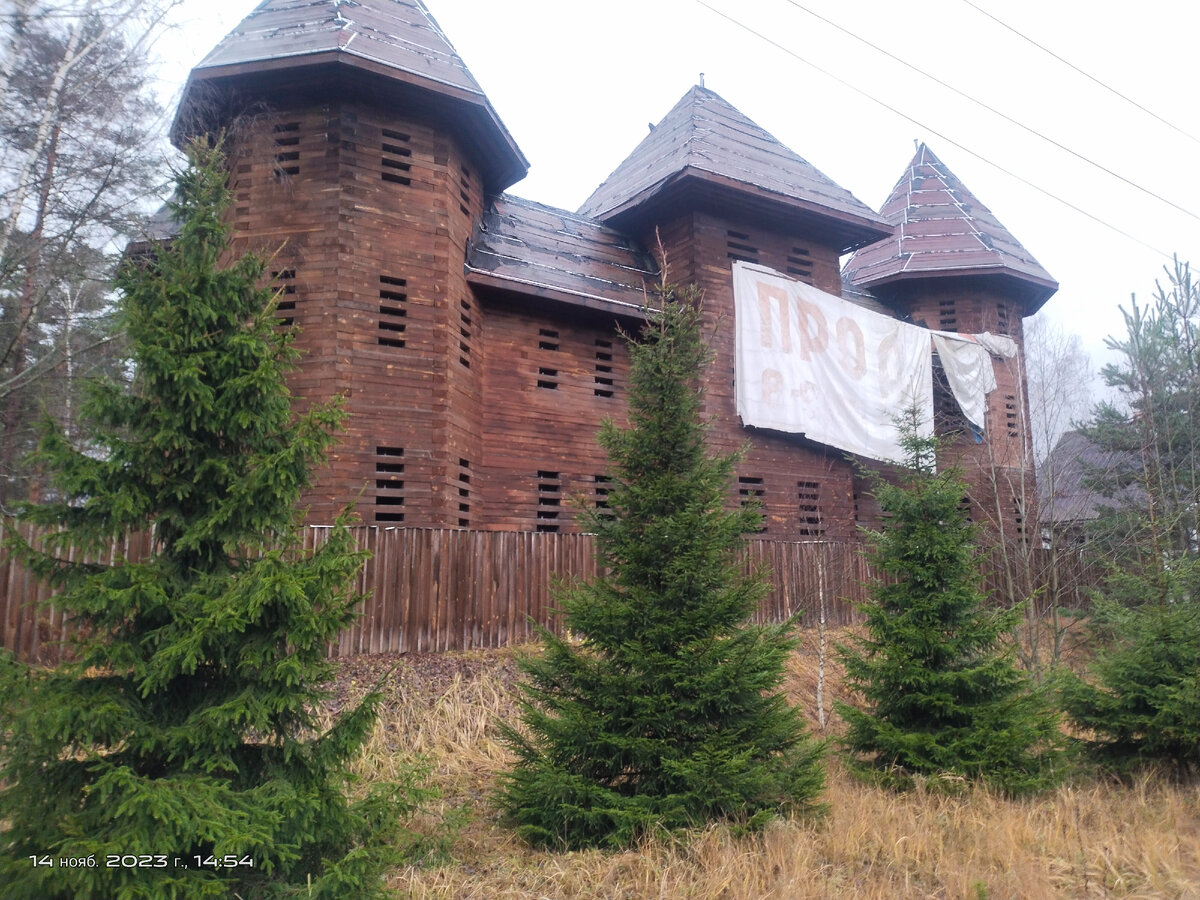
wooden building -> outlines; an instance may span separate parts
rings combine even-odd
[[[709,318],[733,322],[732,262],[750,260],[886,313],[949,329],[999,331],[1020,340],[1021,321],[1056,289],[1053,281],[926,148],[918,152],[881,214],[868,208],[710,90],[694,86],[576,212],[554,209],[504,192],[527,172],[527,160],[421,0],[266,0],[192,71],[175,124],[174,138],[224,128],[230,132],[236,247],[274,253],[272,271],[285,293],[278,309],[284,326],[298,327],[304,358],[291,387],[300,398],[347,397],[348,433],[308,498],[312,520],[327,520],[354,498],[366,524],[554,531],[575,529],[569,498],[602,504],[607,492],[606,463],[594,437],[602,419],[622,416],[628,357],[617,330],[635,328],[658,265],[649,251],[660,239],[674,282],[700,285]],[[858,524],[874,520],[871,501],[843,452],[794,435],[745,428],[734,407],[733,328],[717,332],[706,400],[720,450],[750,442],[734,490],[763,502],[769,537],[852,541]],[[1025,512],[1013,487],[1031,483],[1020,359],[997,369],[1001,388],[983,445],[962,437],[954,446],[993,475],[972,477],[972,502],[981,521],[995,511],[1014,535]],[[839,259],[854,254],[845,273]]]

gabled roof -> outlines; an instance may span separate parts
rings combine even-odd
[[[1136,454],[1101,448],[1078,430],[1070,430],[1061,435],[1047,458],[1038,469],[1039,517],[1043,524],[1057,526],[1078,525],[1097,518],[1104,507],[1118,508],[1145,503],[1145,490],[1133,480],[1111,498],[1090,487],[1089,481],[1099,475],[1117,481],[1117,475],[1140,471],[1140,461]]]
[[[657,281],[657,271],[650,257],[629,237],[593,219],[506,194],[492,199],[468,244],[466,266],[468,283],[625,314],[639,314],[645,305],[646,288]]]
[[[845,267],[847,276],[857,286],[876,288],[902,280],[955,275],[1002,275],[1016,280],[1029,298],[1026,314],[1034,312],[1057,290],[1058,284],[996,218],[923,143],[880,211],[894,227],[893,236],[856,251]]]
[[[197,110],[207,99],[194,97],[200,84],[218,85],[236,79],[243,84],[252,73],[273,73],[286,84],[301,68],[340,66],[441,97],[453,121],[457,118],[480,143],[498,190],[522,178],[529,165],[482,90],[422,0],[264,0],[191,71],[173,130],[173,137],[179,139]]]
[[[579,213],[608,222],[622,222],[636,217],[639,210],[689,181],[751,201],[772,206],[778,212],[820,222],[836,241],[850,248],[887,234],[886,221],[711,90],[695,85],[581,206]]]

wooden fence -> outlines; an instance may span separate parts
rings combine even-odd
[[[331,652],[342,655],[399,651],[440,651],[502,646],[525,641],[532,636],[531,620],[555,629],[554,587],[563,580],[592,578],[597,572],[593,538],[589,535],[417,528],[362,527],[353,529],[357,545],[372,554],[359,576],[358,589],[367,596],[359,622],[342,634]],[[856,620],[855,603],[863,599],[872,576],[859,544],[750,540],[742,562],[746,569],[765,564],[771,574],[771,589],[758,611],[759,621],[779,621],[799,611],[802,624],[815,625],[822,607],[829,625],[846,625]],[[48,588],[0,550],[0,645],[27,660],[51,665],[62,659],[69,626]],[[997,597],[1037,597],[1038,607],[1083,605],[1090,576],[1078,562],[1063,557],[1051,568],[1049,553],[1035,552],[1032,566],[1014,567],[1026,575],[1010,587],[1004,561],[996,554],[984,568],[986,589]],[[114,563],[122,559],[137,560],[149,552],[149,536],[136,534],[114,547],[102,560],[88,560],[68,551],[69,560]],[[330,533],[327,527],[311,527],[304,530],[304,547],[318,547]],[[21,528],[27,539],[34,537],[31,528]]]

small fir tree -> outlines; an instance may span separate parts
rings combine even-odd
[[[1063,707],[1071,720],[1091,734],[1083,746],[1100,764],[1123,773],[1148,764],[1158,764],[1184,773],[1200,771],[1200,604],[1188,598],[1171,602],[1151,601],[1133,609],[1111,601],[1097,604],[1098,626],[1107,636],[1086,680],[1075,673],[1063,672],[1058,683]]]
[[[283,378],[294,356],[289,335],[274,328],[272,293],[261,286],[264,262],[249,255],[226,265],[228,228],[220,219],[229,199],[221,154],[196,145],[179,177],[174,211],[182,229],[168,247],[126,266],[118,284],[135,379],[132,393],[111,384],[95,391],[89,406],[94,442],[80,453],[59,432],[49,431],[40,444],[40,463],[53,474],[59,502],[25,509],[25,521],[62,528],[39,548],[15,545],[30,566],[62,589],[55,601],[75,619],[77,661],[50,672],[5,663],[0,721],[0,880],[7,898],[363,897],[376,895],[391,836],[414,793],[396,787],[348,802],[346,764],[363,744],[376,718],[374,694],[325,728],[317,712],[333,670],[325,647],[356,616],[352,580],[363,562],[342,522],[322,548],[307,555],[296,546],[296,502],[313,466],[323,461],[341,417],[337,404],[318,405],[294,420]],[[87,565],[66,561],[62,549],[105,550],[128,530],[154,528],[154,551],[141,562]]]
[[[760,627],[748,623],[766,589],[763,576],[742,576],[734,551],[762,519],[755,508],[725,509],[736,455],[709,456],[699,380],[709,355],[701,333],[698,293],[692,288],[676,298],[663,288],[661,308],[652,315],[640,339],[630,341],[629,428],[605,424],[599,438],[609,455],[613,485],[606,510],[582,510],[587,529],[595,532],[604,575],[561,592],[563,623],[574,642],[544,632],[544,653],[524,660],[523,729],[505,728],[519,761],[503,781],[497,801],[521,836],[532,843],[555,847],[626,846],[651,829],[688,827],[719,819],[755,828],[780,810],[808,808],[823,785],[822,748],[806,734],[801,718],[779,690],[785,658],[793,646],[789,624]]]
[[[1001,640],[1016,624],[1020,610],[989,609],[979,588],[980,577],[972,529],[960,504],[967,488],[954,467],[934,473],[937,439],[919,435],[917,413],[910,410],[903,425],[901,442],[907,456],[897,484],[871,475],[884,517],[883,531],[872,535],[872,563],[881,576],[864,608],[867,634],[838,650],[846,669],[848,686],[866,702],[860,709],[840,702],[836,707],[849,726],[843,741],[855,771],[897,786],[907,785],[913,776],[958,776],[986,782],[1005,791],[1020,792],[1043,786],[1052,779],[1059,740],[1056,718],[1016,664]]]

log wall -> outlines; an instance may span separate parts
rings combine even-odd
[[[314,520],[330,520],[345,504],[355,504],[364,521],[385,526],[469,526],[478,510],[463,496],[481,454],[482,314],[464,276],[463,262],[472,225],[482,215],[483,189],[473,163],[443,128],[423,119],[383,112],[365,103],[342,101],[306,105],[285,97],[278,104],[280,111],[248,118],[233,136],[234,252],[252,249],[270,257],[269,272],[282,291],[278,313],[281,327],[295,328],[302,364],[289,383],[300,404],[343,397],[347,414],[346,433],[305,499]]]
[[[991,533],[1011,542],[1037,539],[1030,524],[1037,521],[1036,494],[1032,464],[1032,431],[1029,423],[1027,386],[1024,367],[1023,307],[1018,295],[995,279],[962,277],[924,280],[895,290],[893,302],[910,312],[913,321],[932,329],[968,333],[988,332],[1011,337],[1020,350],[1013,360],[992,359],[997,388],[989,396],[984,440],[978,443],[962,424],[961,414],[947,387],[935,383],[935,416],[946,432],[945,420],[953,420],[956,436],[946,448],[944,459],[961,467],[968,486],[971,519]]]
[[[592,505],[604,499],[608,461],[596,435],[606,417],[622,424],[626,414],[626,389],[629,371],[628,350],[611,318],[583,319],[530,313],[522,308],[489,303],[485,311],[485,355],[483,439],[481,481],[483,513],[477,521],[481,528],[560,532],[578,531],[570,503],[577,500]]]
[[[468,240],[485,200],[476,165],[444,123],[412,110],[383,109],[353,98],[314,103],[284,96],[276,113],[261,115],[236,132],[233,177],[237,247],[273,254],[269,269],[281,286],[280,327],[297,328],[301,367],[290,381],[299,403],[344,397],[347,431],[304,499],[312,521],[330,521],[343,505],[353,504],[364,522],[382,527],[450,527],[558,532],[574,530],[573,517],[556,513],[573,497],[603,503],[606,461],[595,440],[602,419],[624,417],[627,354],[613,317],[533,297],[469,287],[464,270]],[[719,453],[747,447],[735,476],[731,499],[762,504],[766,538],[854,541],[858,526],[877,527],[879,510],[843,452],[795,436],[743,428],[736,410],[731,263],[739,259],[762,264],[840,295],[839,247],[828,242],[819,226],[749,218],[698,205],[672,213],[639,236],[645,246],[664,248],[670,281],[702,288],[714,355],[706,380],[706,412],[714,421],[710,444]],[[1015,541],[1027,538],[1025,522],[1034,520],[1024,379],[1020,359],[998,367],[985,445],[963,436],[952,449],[970,481],[972,518]],[[1020,305],[995,285],[956,277],[895,301],[934,328],[1006,333],[1021,341]]]
[[[853,468],[841,451],[781,433],[745,429],[737,413],[735,394],[735,344],[732,263],[739,259],[769,266],[830,293],[841,295],[837,249],[810,232],[781,230],[697,210],[658,229],[671,271],[679,270],[702,289],[706,324],[712,334],[713,359],[706,382],[705,414],[715,419],[710,443],[717,452],[731,452],[745,445],[747,450],[737,469],[733,488],[735,500],[758,500],[765,514],[763,537],[815,540],[854,541],[858,524],[877,525],[856,508]]]

